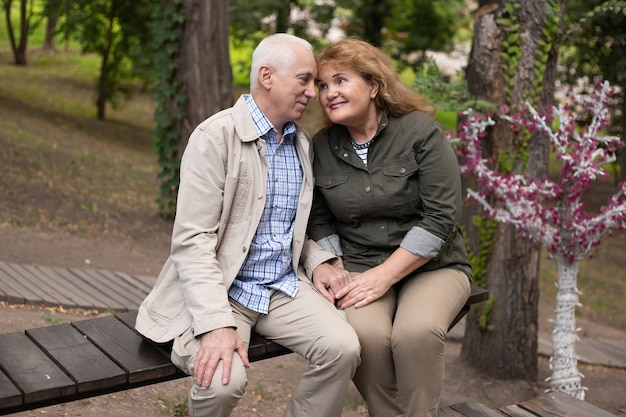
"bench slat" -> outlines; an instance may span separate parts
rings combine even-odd
[[[538,416],[550,416],[554,415],[567,416],[609,417],[615,417],[615,415],[576,398],[564,392],[552,392],[538,398],[536,398],[520,403],[520,407]]]
[[[127,380],[127,373],[117,365],[94,345],[89,342],[80,332],[68,323],[28,330],[25,333],[60,366],[61,366],[76,383],[78,393],[102,389],[122,384]]]
[[[0,370],[0,396],[2,407],[13,407],[22,404],[23,398],[21,391],[19,390],[2,370]]]
[[[3,370],[24,394],[23,403],[33,403],[51,398],[68,396],[76,392],[75,383],[47,356],[40,350],[36,344],[23,333],[10,333],[3,335],[0,339],[0,365]]]
[[[503,415],[496,411],[489,408],[483,404],[477,402],[471,401],[461,403],[452,405],[449,407],[461,414],[460,415],[468,417],[503,417]]]
[[[171,363],[170,358],[120,321],[111,316],[74,322],[73,325],[89,338],[96,346],[128,373],[128,383],[137,383],[147,380],[156,380],[177,374],[179,370]]]

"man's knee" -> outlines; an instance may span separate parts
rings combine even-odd
[[[360,362],[360,358],[361,348],[358,337],[351,327],[344,332],[336,333],[324,338],[320,339],[316,344],[319,349],[320,361],[325,363],[334,362],[345,364],[347,366],[352,366],[356,367]]]
[[[222,384],[219,380],[214,382],[208,387],[203,387],[194,383],[190,391],[189,400],[189,405],[190,415],[193,417],[229,416],[241,397],[245,394],[246,384],[246,379],[231,379],[228,384]]]

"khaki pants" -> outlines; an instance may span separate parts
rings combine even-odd
[[[359,309],[351,308],[346,310],[349,322],[356,329],[362,347],[361,362],[353,381],[367,404],[370,417],[410,417],[437,416],[444,375],[444,357],[445,339],[449,325],[465,303],[471,291],[469,279],[464,273],[451,269],[443,269],[414,275],[406,278],[377,301]]]
[[[349,383],[359,363],[360,346],[355,332],[346,320],[345,313],[337,309],[320,295],[309,282],[300,280],[298,293],[294,299],[276,291],[271,296],[269,314],[265,315],[254,312],[231,300],[239,337],[248,345],[252,328],[262,335],[281,344],[308,360],[309,366],[302,376],[288,404],[284,415],[290,417],[340,417]],[[189,394],[189,409],[191,417],[227,417],[245,392],[247,381],[246,371],[239,355],[234,353],[230,383],[223,385],[220,380],[222,372],[220,363],[210,386],[205,388],[194,383]],[[193,362],[200,346],[190,329],[174,340],[171,361],[188,374],[193,376]]]

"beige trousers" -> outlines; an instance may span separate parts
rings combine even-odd
[[[239,337],[249,346],[251,329],[277,342],[308,360],[309,364],[288,403],[284,417],[340,417],[349,383],[360,361],[360,348],[357,335],[346,319],[345,313],[337,309],[320,295],[309,282],[300,280],[298,293],[294,299],[276,291],[271,296],[269,314],[265,315],[254,312],[231,300]],[[220,382],[222,372],[220,363],[210,386],[205,388],[194,383],[189,393],[189,409],[191,417],[227,417],[245,392],[247,381],[246,371],[239,355],[234,353],[231,380],[226,386]],[[188,374],[193,376],[193,363],[199,347],[199,343],[190,329],[174,340],[171,361]]]
[[[416,274],[406,278],[377,301],[359,309],[351,308],[346,310],[349,322],[356,329],[362,347],[361,362],[353,381],[367,404],[369,417],[432,417],[437,416],[444,375],[444,357],[445,339],[449,325],[465,303],[470,294],[470,281],[464,273],[450,268]]]

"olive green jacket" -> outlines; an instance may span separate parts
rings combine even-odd
[[[322,129],[313,137],[315,188],[313,206],[307,231],[310,237],[326,249],[342,257],[346,268],[352,271],[362,271],[380,264],[400,246],[415,254],[432,259],[419,269],[424,271],[447,267],[459,270],[471,277],[471,268],[468,261],[463,236],[460,228],[462,197],[459,166],[452,146],[433,117],[417,111],[399,118],[384,115],[368,151],[367,167],[353,149],[348,131],[343,125],[332,125]]]

